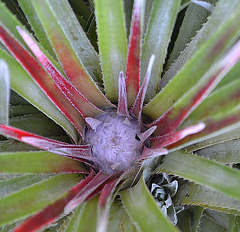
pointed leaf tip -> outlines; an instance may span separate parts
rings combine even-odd
[[[162,136],[151,138],[150,137],[151,147],[153,149],[157,149],[168,146],[177,142],[189,135],[195,134],[202,131],[205,127],[206,126],[204,122],[199,123],[199,124],[187,127],[183,129],[172,133],[166,134]]]
[[[139,122],[141,121],[141,115],[143,104],[145,97],[148,85],[150,79],[151,73],[155,58],[155,56],[153,53],[149,61],[147,71],[144,80],[140,89],[138,93],[137,97],[131,110],[131,114],[132,114],[137,117]]]
[[[18,26],[17,25],[17,29],[19,33],[25,42],[34,54],[45,69],[52,78],[57,86],[66,97],[76,108],[83,117],[90,116],[95,116],[102,112],[102,111],[95,106],[90,102],[61,74],[54,66],[51,62],[45,55],[38,46],[28,34],[22,29]]]
[[[157,149],[153,148],[155,149],[145,147],[142,154],[138,159],[139,160],[143,160],[152,159],[163,155],[167,155],[168,154],[168,150],[164,148],[155,148]]]
[[[127,104],[127,98],[126,85],[125,80],[124,73],[121,71],[119,75],[119,91],[118,106],[117,113],[118,115],[129,116]]]
[[[110,176],[102,172],[99,172],[97,175],[92,178],[91,179],[82,189],[83,190],[79,191],[77,195],[70,201],[68,203],[65,207],[64,209],[64,213],[68,213],[75,209],[77,206],[83,202],[88,199],[89,195],[90,196],[110,178]],[[86,180],[88,178],[87,176]]]
[[[126,74],[126,85],[128,101],[128,106],[129,108],[133,105],[139,91],[140,81],[140,64],[141,32],[141,17],[142,7],[143,3],[142,0],[136,0],[133,7],[132,20],[130,31],[130,35],[128,49],[127,65]]]
[[[0,62],[0,123],[7,124],[9,123],[9,110],[10,92],[10,79],[9,72],[7,64],[4,60],[1,59]]]

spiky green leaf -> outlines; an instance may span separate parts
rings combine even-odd
[[[110,1],[108,0],[95,0],[96,14],[97,27],[98,37],[98,42],[103,75],[103,79],[105,88],[106,96],[112,101],[116,102],[118,97],[118,78],[121,71],[125,72],[126,67],[127,49],[127,40],[125,28],[123,8],[123,4],[121,0]]]
[[[180,151],[173,152],[164,157],[162,164],[159,165],[156,170],[160,172],[164,172],[182,177],[189,180],[202,185],[211,189],[217,191],[235,199],[240,200],[240,194],[239,196],[240,187],[239,183],[240,179],[240,171],[223,165],[208,159],[201,157],[179,150]]]
[[[163,214],[160,209],[155,202],[149,191],[146,186],[142,177],[138,184],[132,188],[127,189],[121,192],[121,198],[125,209],[132,220],[136,226],[140,231],[150,232],[151,231],[158,231],[161,227],[161,230],[170,232],[174,232],[178,231],[168,220]],[[148,216],[151,215],[151,217]]]

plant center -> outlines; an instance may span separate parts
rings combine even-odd
[[[110,113],[105,113],[94,118],[88,118],[87,121],[89,125],[86,130],[85,139],[85,143],[91,144],[92,148],[92,155],[97,160],[95,164],[99,169],[108,174],[111,174],[125,171],[131,167],[136,159],[140,156],[143,148],[143,144],[137,137],[141,132],[138,125],[138,121],[132,117],[120,116],[113,112],[108,112]]]

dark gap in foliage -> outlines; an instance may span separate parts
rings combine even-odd
[[[1,2],[5,3],[5,4],[10,11],[14,14],[19,21],[27,27],[27,29],[31,31],[31,27],[28,23],[28,21],[19,5],[17,0],[0,0]]]
[[[79,22],[87,36],[95,50],[98,52],[97,40],[96,27],[96,23],[94,11],[93,7],[92,7],[90,2],[87,0],[77,0],[79,1],[73,0],[68,0],[69,3]]]
[[[174,45],[179,33],[180,28],[182,24],[183,20],[185,16],[185,13],[187,9],[187,7],[185,8],[179,12],[179,13],[176,20],[176,24],[175,24],[171,38],[171,40],[169,44],[167,54],[163,68],[162,76],[164,75],[167,64],[167,62],[173,49]]]

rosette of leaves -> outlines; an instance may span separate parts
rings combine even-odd
[[[199,1],[161,0],[150,1],[100,0],[91,1],[43,0],[13,0],[0,2],[0,78],[1,82],[0,115],[1,152],[0,159],[1,186],[0,191],[0,223],[2,231],[35,231],[43,229],[49,231],[164,231],[237,231],[239,226],[240,179],[238,143],[240,122],[239,100],[240,96],[239,61],[240,57],[239,28],[240,12],[239,0]],[[172,198],[173,206],[184,206],[185,210],[178,214],[178,223],[175,227],[165,216],[146,185],[152,176],[160,173],[166,173],[180,179],[177,193]]]
[[[177,213],[178,213],[184,209],[183,207],[179,207],[177,206],[175,207],[172,201],[172,197],[174,197],[177,192],[178,188],[178,181],[176,180],[171,180],[171,178],[166,173],[162,173],[162,174],[155,175],[151,178],[150,185],[150,191],[158,205],[161,209],[165,216],[167,216],[174,226],[175,225],[176,225],[178,220],[177,219]]]

